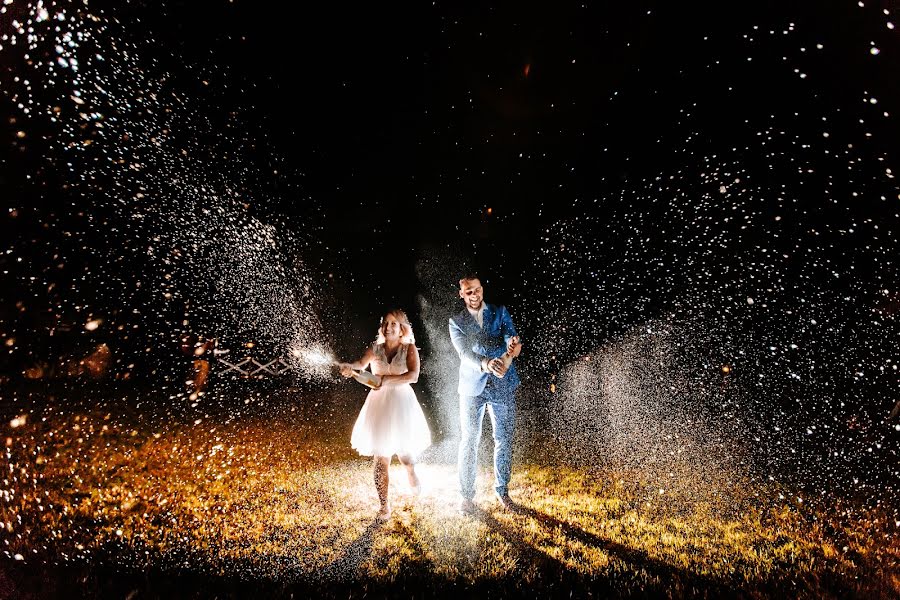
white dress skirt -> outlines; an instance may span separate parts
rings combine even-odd
[[[370,391],[353,428],[350,445],[362,455],[391,456],[395,454],[415,457],[432,444],[430,430],[411,384],[385,387]],[[400,375],[407,372],[407,359],[408,345],[402,345],[389,363],[386,358],[383,344],[376,344],[373,349],[375,358],[371,364],[372,372],[377,375]]]

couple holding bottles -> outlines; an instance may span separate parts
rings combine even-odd
[[[495,492],[498,503],[505,509],[514,510],[515,506],[507,493],[511,470],[515,409],[515,391],[519,384],[519,378],[512,360],[521,353],[522,346],[507,308],[484,303],[483,288],[478,275],[470,274],[459,280],[459,294],[466,308],[448,320],[450,339],[460,358],[458,394],[459,398],[461,438],[458,455],[459,513],[472,514],[477,510],[474,502],[478,447],[485,410],[489,413],[493,427]],[[432,443],[430,431],[411,385],[419,380],[420,360],[410,323],[403,310],[391,310],[383,316],[376,341],[357,362],[340,364],[342,376],[350,377],[354,370],[363,370],[371,365],[372,373],[381,378],[378,387],[370,391],[353,429],[350,445],[362,455],[374,457],[374,479],[380,502],[377,519],[384,521],[390,519],[391,507],[388,495],[390,461],[395,453],[406,469],[410,486],[416,496],[420,491],[420,482],[415,470],[415,458]]]

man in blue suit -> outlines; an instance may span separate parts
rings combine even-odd
[[[519,356],[522,346],[506,307],[487,304],[483,300],[483,287],[477,275],[468,275],[459,281],[459,294],[466,308],[449,320],[449,330],[452,343],[460,357],[459,380],[461,440],[458,457],[458,468],[461,499],[459,509],[461,513],[474,513],[475,482],[477,470],[477,453],[485,409],[489,412],[493,429],[495,490],[498,501],[506,510],[515,508],[507,492],[510,479],[515,412],[515,391],[520,382],[515,366],[508,359]]]

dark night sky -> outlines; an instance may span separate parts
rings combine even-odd
[[[303,257],[317,275],[336,273],[335,281],[353,292],[354,311],[377,311],[382,304],[412,305],[420,286],[413,268],[418,259],[437,251],[462,254],[490,280],[494,300],[517,302],[531,293],[521,282],[534,265],[541,235],[558,220],[588,214],[602,220],[627,208],[617,204],[624,188],[692,163],[696,147],[708,156],[753,142],[765,126],[819,138],[817,114],[827,114],[833,138],[856,136],[863,92],[878,97],[885,111],[900,106],[898,79],[885,74],[900,72],[895,32],[886,29],[880,13],[889,3],[817,2],[697,3],[484,3],[420,2],[349,5],[338,3],[287,3],[275,7],[240,1],[91,3],[91,8],[120,21],[122,37],[156,42],[140,50],[172,76],[169,85],[202,107],[212,122],[237,114],[238,134],[252,141],[235,161],[253,165],[260,173],[250,205],[260,219],[280,221],[309,240]],[[7,202],[32,218],[2,224],[7,234],[53,246],[39,235],[46,213],[64,213],[63,173],[45,161],[46,140],[31,134],[24,143],[14,138],[21,121],[6,126],[4,189]],[[897,119],[880,120],[866,150],[870,156],[896,156]],[[874,61],[867,51],[873,41],[886,50]],[[800,194],[799,201],[815,207],[821,198]],[[20,65],[5,65],[7,76]],[[457,274],[447,273],[449,287]]]
[[[709,153],[732,148],[756,137],[761,124],[773,119],[803,135],[819,125],[791,117],[794,112],[835,114],[832,131],[855,127],[861,89],[879,97],[884,107],[898,106],[898,83],[883,74],[900,71],[897,53],[885,53],[878,64],[865,51],[868,41],[897,42],[872,14],[881,7],[841,3],[766,2],[724,7],[721,3],[507,3],[392,3],[350,8],[338,3],[312,8],[305,3],[268,12],[246,2],[204,9],[171,6],[164,22],[180,24],[164,31],[190,55],[207,58],[229,79],[243,81],[267,144],[265,159],[278,161],[279,203],[272,210],[311,220],[305,197],[322,206],[323,237],[344,249],[348,263],[400,259],[409,265],[430,248],[450,242],[472,253],[481,272],[499,271],[490,257],[502,248],[506,293],[533,259],[532,253],[507,250],[532,247],[536,236],[558,219],[580,214],[590,199],[614,199],[626,184],[683,166],[687,158],[678,152],[689,136],[702,140]],[[871,153],[895,149],[898,131],[895,118],[882,125]],[[398,276],[394,286],[416,285],[412,272]],[[809,79],[798,79],[794,67],[809,73]],[[817,41],[826,47],[811,59]],[[797,28],[788,35],[781,34],[793,22]]]
[[[212,106],[225,113],[240,107],[249,133],[259,139],[258,155],[246,157],[269,167],[278,202],[273,211],[310,218],[312,204],[325,206],[327,232],[336,235],[396,232],[411,240],[456,239],[480,230],[486,207],[492,207],[491,236],[531,229],[578,210],[575,199],[615,194],[627,180],[658,173],[685,160],[675,152],[691,132],[724,149],[754,135],[762,118],[817,103],[832,110],[858,106],[860,89],[879,95],[884,106],[898,105],[897,80],[883,77],[899,59],[891,53],[872,62],[864,51],[867,41],[895,42],[895,36],[873,18],[878,2],[861,11],[854,3],[761,2],[725,10],[717,3],[553,3],[527,2],[502,5],[413,2],[355,6],[288,3],[265,11],[252,2],[169,2],[158,8],[139,2],[109,4],[105,13],[119,18],[130,35],[157,39],[158,59],[188,93],[206,94]],[[888,148],[898,136],[893,119],[873,143]],[[823,54],[804,62],[801,46],[810,52],[818,40],[828,42]],[[798,25],[790,36],[765,36],[766,29],[782,30],[789,22]],[[791,72],[796,65],[811,75],[806,82]],[[198,74],[209,84],[195,90]],[[543,206],[540,218],[527,206]],[[694,109],[688,122],[679,111]]]
[[[887,60],[900,67],[895,55],[874,64],[864,50],[868,39],[888,42],[892,34],[852,3],[754,3],[725,11],[721,4],[623,3],[585,4],[515,3],[499,6],[446,3],[396,3],[364,7],[296,5],[266,12],[246,2],[169,4],[158,35],[210,70],[211,85],[230,86],[223,99],[244,93],[267,146],[258,158],[275,163],[284,194],[276,210],[306,216],[309,197],[324,205],[326,230],[343,240],[350,231],[366,249],[368,232],[395,234],[412,245],[429,240],[529,235],[557,218],[579,212],[576,199],[615,195],[626,181],[656,174],[685,161],[676,151],[691,132],[723,150],[755,135],[768,114],[783,116],[816,104],[827,112],[858,107],[860,89],[878,95],[884,106],[897,106],[898,84],[885,78]],[[888,147],[898,138],[894,119],[873,143]],[[818,40],[826,42],[825,54],[812,61],[797,50],[805,46],[809,55]],[[766,29],[783,30],[789,22],[797,25],[791,36],[765,36]],[[802,81],[792,71],[798,66],[811,75]],[[693,108],[690,121],[680,111]]]

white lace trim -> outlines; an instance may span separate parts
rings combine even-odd
[[[388,362],[384,348],[384,344],[375,344],[374,353],[377,362],[381,363],[379,366],[383,368],[382,372],[377,374],[383,374],[387,373],[394,374],[401,374],[406,372],[406,358],[408,351],[408,344],[402,344],[391,361]],[[403,371],[398,372],[392,371],[395,364]]]

